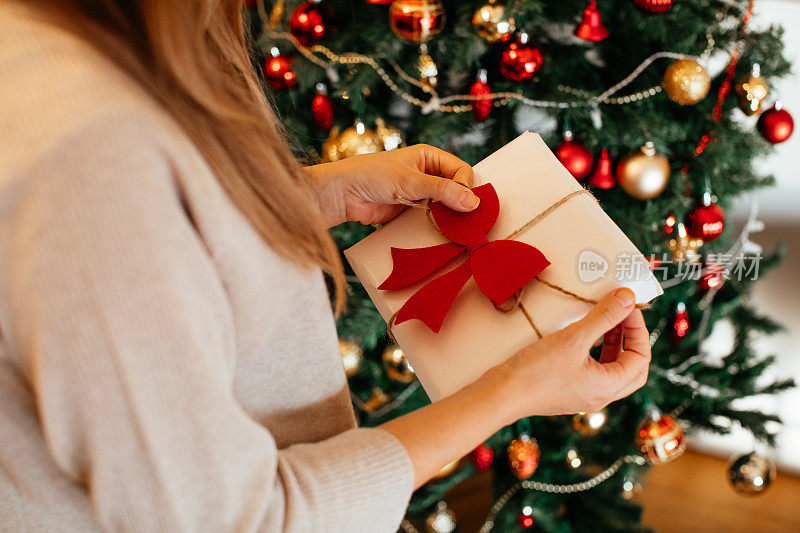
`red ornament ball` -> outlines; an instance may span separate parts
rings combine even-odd
[[[393,0],[389,10],[390,25],[393,32],[400,37],[409,41],[416,43],[426,42],[442,31],[446,19],[444,8],[440,0]]]
[[[500,73],[507,79],[518,82],[527,80],[532,78],[541,70],[543,62],[543,56],[540,50],[529,43],[529,37],[527,33],[521,32],[516,41],[509,43],[501,55],[499,67]]]
[[[641,10],[648,13],[661,13],[669,10],[672,6],[674,0],[633,0],[633,3]]]
[[[718,205],[714,204],[704,205],[702,204],[697,206],[691,211],[687,215],[684,222],[688,233],[690,237],[702,239],[705,242],[710,242],[718,238],[721,234],[724,228],[724,222],[725,218],[724,211]]]
[[[291,88],[297,84],[296,75],[291,69],[291,62],[289,58],[280,54],[277,48],[273,48],[270,55],[265,62],[264,74],[268,85],[271,89],[279,90]]]
[[[333,29],[334,19],[334,14],[331,8],[321,0],[308,0],[303,2],[293,11],[289,20],[289,32],[304,46],[309,46],[317,42],[329,33]]]
[[[472,110],[475,117],[476,121],[481,122],[485,121],[489,117],[492,106],[492,100],[488,98],[481,99],[472,101]],[[470,95],[475,96],[485,96],[491,94],[491,90],[487,82],[487,73],[485,69],[481,69],[478,74],[478,78],[473,84],[470,89]]]
[[[791,135],[793,131],[793,118],[789,112],[776,105],[776,106],[763,112],[759,118],[757,125],[760,132],[767,141],[774,144],[780,143],[788,139]]]
[[[525,436],[523,436],[512,441],[507,450],[509,464],[515,476],[519,479],[526,479],[533,475],[538,466],[540,454],[539,447],[535,440]]]
[[[327,132],[332,127],[333,121],[333,103],[324,84],[320,83],[316,87],[316,93],[312,100],[311,107],[313,119],[318,128]]]
[[[470,453],[470,459],[478,471],[482,471],[488,469],[492,464],[494,457],[494,450],[484,444],[481,444]]]
[[[368,3],[376,5],[386,5],[390,4],[392,0],[366,0],[367,2]]]
[[[582,180],[588,176],[592,169],[594,161],[591,152],[583,145],[573,140],[571,132],[565,131],[562,144],[556,149],[555,154],[564,167],[578,180]]]

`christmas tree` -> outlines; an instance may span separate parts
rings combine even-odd
[[[630,498],[643,485],[646,469],[677,457],[684,449],[684,430],[724,433],[739,425],[768,445],[774,438],[767,425],[777,417],[736,407],[734,399],[779,392],[793,383],[759,379],[773,359],[751,351],[752,335],[779,330],[777,322],[754,311],[746,297],[751,284],[779,259],[779,252],[764,253],[748,238],[759,226],[754,216],[737,228],[723,216],[736,195],[772,183],[756,173],[752,161],[791,134],[792,118],[769,92],[770,81],[787,73],[790,66],[782,55],[781,28],[754,29],[748,25],[754,2],[735,0],[506,1],[372,0],[260,1],[249,2],[259,64],[279,114],[300,155],[310,164],[417,143],[429,143],[476,163],[527,129],[541,134],[573,176],[588,186],[608,213],[649,260],[666,293],[646,313],[653,352],[650,379],[640,391],[598,413],[524,419],[492,436],[469,457],[452,464],[413,495],[404,530],[453,531],[456,519],[443,501],[445,491],[481,470],[492,468],[495,500],[482,530],[594,531],[639,529],[641,510]],[[377,425],[429,402],[401,350],[386,336],[386,324],[351,271],[346,312],[338,320],[339,343],[361,425]],[[735,490],[758,492],[768,487],[771,464],[765,458],[746,450],[730,472]],[[710,361],[701,343],[720,319],[730,320],[736,329],[733,350],[720,360]],[[349,222],[332,230],[337,243],[344,250],[375,229]],[[761,470],[761,476],[741,476],[743,463]]]

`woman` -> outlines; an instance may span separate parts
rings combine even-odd
[[[451,397],[375,428],[356,428],[321,270],[332,276],[342,305],[342,264],[325,228],[348,219],[377,224],[398,214],[397,198],[439,200],[455,210],[472,210],[478,201],[461,183],[469,182],[472,170],[455,156],[424,145],[302,169],[293,160],[249,62],[240,14],[241,0],[158,1],[86,0],[57,1],[7,0],[0,7],[0,122],[4,136],[0,151],[0,524],[9,531],[392,531],[397,528],[412,490],[503,426],[521,417],[595,410],[643,385],[650,356],[647,333],[630,291],[619,290],[603,299],[584,319],[528,347]],[[601,361],[589,358],[588,347],[605,334]]]

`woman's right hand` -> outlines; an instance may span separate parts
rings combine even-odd
[[[605,297],[581,320],[541,339],[490,370],[481,378],[446,398],[384,423],[381,428],[393,434],[403,444],[413,463],[415,475],[415,487],[419,487],[449,463],[461,457],[502,427],[528,416],[568,414],[597,411],[609,403],[630,394],[645,383],[650,359],[649,337],[641,312],[634,309],[634,295],[629,289],[618,289]],[[589,356],[589,348],[599,336],[604,336],[600,362]]]
[[[489,373],[500,374],[504,389],[507,393],[508,424],[527,416],[568,414],[597,411],[614,401],[630,394],[646,383],[651,355],[648,334],[641,311],[634,308],[634,293],[627,289],[617,289],[600,300],[584,318],[558,331],[546,336],[513,356],[506,362],[493,368]],[[599,362],[589,355],[589,349],[600,336],[604,336],[602,352]]]

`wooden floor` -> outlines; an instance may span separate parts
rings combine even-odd
[[[650,471],[645,489],[640,500],[645,506],[644,523],[662,533],[701,531],[708,533],[722,532],[727,533],[800,532],[800,478],[779,474],[765,493],[754,496],[742,496],[732,490],[726,480],[727,461],[697,453],[688,452],[673,463],[655,467]]]
[[[733,533],[769,533],[800,532],[800,478],[779,473],[767,492],[757,496],[741,496],[730,488],[726,478],[727,464],[725,460],[689,451],[672,463],[652,468],[647,478],[645,489],[639,500],[645,507],[644,524],[661,533],[714,532]],[[458,517],[459,533],[472,533],[478,531],[491,504],[491,474],[483,473],[457,486],[448,494],[447,501]]]

